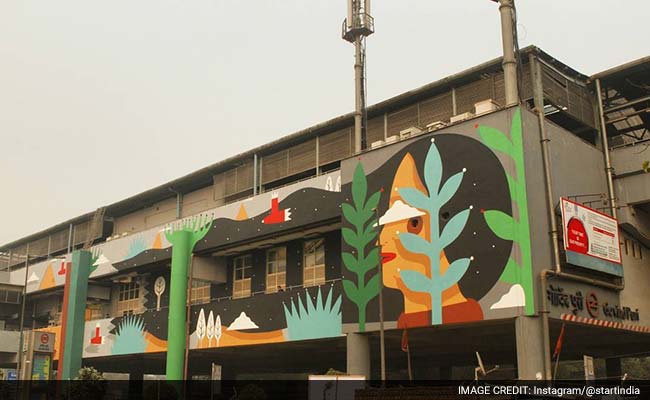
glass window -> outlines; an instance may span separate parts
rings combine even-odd
[[[315,240],[306,241],[304,245],[304,253],[303,286],[314,286],[322,284],[325,282],[325,256],[324,239],[317,239]]]
[[[276,247],[268,250],[266,254],[267,275],[266,278],[266,293],[272,293],[286,289],[286,247]]]
[[[191,304],[201,304],[208,303],[210,300],[211,282],[196,279],[192,279],[191,292],[190,291],[191,299]]]
[[[234,258],[234,275],[233,294],[233,298],[249,297],[251,294],[252,261],[252,257],[250,254]]]
[[[119,288],[117,311],[118,315],[125,315],[132,314],[137,311],[140,307],[140,286],[138,281],[133,280],[132,282],[128,283],[121,284]]]

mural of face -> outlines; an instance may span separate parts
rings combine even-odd
[[[378,220],[381,227],[379,239],[380,243],[383,269],[383,282],[384,286],[400,290],[404,296],[404,305],[406,314],[431,310],[431,301],[428,293],[410,291],[403,282],[399,274],[399,270],[415,270],[430,277],[430,264],[426,255],[413,253],[405,249],[399,239],[398,234],[407,232],[418,235],[426,240],[430,240],[428,227],[430,223],[430,217],[426,211],[417,209],[406,204],[400,196],[397,189],[408,187],[414,188],[422,192],[427,193],[426,187],[420,178],[415,161],[411,154],[407,153],[403,158],[395,174],[390,192],[389,203],[389,210]],[[456,283],[442,293],[442,307],[465,302],[466,298],[462,294]],[[449,264],[445,255],[442,251],[440,255],[442,274],[446,271]]]

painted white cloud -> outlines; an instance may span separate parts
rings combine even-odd
[[[37,276],[35,272],[32,272],[32,273],[29,278],[28,277],[27,283],[32,283],[37,282],[39,281],[39,277]]]
[[[425,215],[425,213],[413,207],[406,204],[400,200],[396,200],[393,204],[379,220],[379,225],[381,225]]]
[[[233,322],[228,328],[228,330],[239,330],[254,329],[259,328],[246,314],[245,312],[241,312],[239,316]]]
[[[500,300],[492,305],[489,309],[499,309],[515,307],[523,307],[525,304],[525,295],[523,287],[518,284],[514,284],[507,293],[502,296]]]

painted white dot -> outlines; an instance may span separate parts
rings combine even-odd
[[[495,248],[495,245],[493,243],[492,248]]]
[[[402,270],[399,268],[397,268],[397,271],[400,272]]]
[[[470,261],[473,261],[474,259],[474,258],[472,255],[470,258]]]
[[[467,168],[463,168],[462,171],[462,172],[466,172],[467,170]]]
[[[435,142],[435,138],[431,138],[431,141],[432,143]]]
[[[473,205],[470,205],[469,208],[471,211],[473,209]]]
[[[398,191],[400,189],[396,187],[395,190],[396,191]]]
[[[314,211],[318,211],[318,209],[316,208],[314,208]]]
[[[399,235],[401,233],[398,231],[396,231],[396,234]]]
[[[477,186],[476,181],[475,183],[474,181],[473,186]]]

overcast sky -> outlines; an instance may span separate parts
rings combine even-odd
[[[185,0],[48,1],[8,0],[0,2],[0,168],[1,172],[0,245],[153,187],[240,152],[353,110],[353,47],[339,37],[346,8],[345,0]],[[371,4],[377,32],[367,40],[368,104],[372,104],[501,55],[498,6],[490,0],[376,0]],[[602,0],[518,1],[520,45],[534,44],[587,75],[649,54],[650,4],[647,0],[606,1]]]

